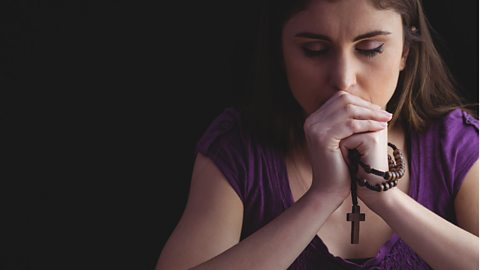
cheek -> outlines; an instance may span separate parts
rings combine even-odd
[[[398,81],[400,71],[397,65],[391,63],[401,63],[395,58],[390,59],[386,59],[366,70],[369,70],[364,73],[364,77],[365,81],[364,88],[369,92],[370,100],[374,103],[382,107],[386,107],[386,105],[393,95],[395,91]]]
[[[295,50],[286,48],[284,52],[285,70],[290,89],[294,97],[308,115],[309,114],[316,110],[318,106],[328,99],[328,94],[322,89],[328,89],[325,87],[325,77],[321,75],[326,73],[325,68],[317,63],[313,60],[306,57],[304,55],[299,49]]]

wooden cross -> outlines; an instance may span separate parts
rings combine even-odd
[[[359,235],[360,221],[365,221],[365,214],[360,212],[360,206],[358,205],[353,205],[352,208],[352,213],[347,213],[347,221],[351,221],[352,222],[351,233],[351,244],[358,244],[359,242]]]

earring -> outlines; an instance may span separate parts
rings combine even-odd
[[[410,32],[415,35],[418,34],[418,30],[416,26],[411,26],[410,28]]]

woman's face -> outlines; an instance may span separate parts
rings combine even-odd
[[[315,111],[327,100],[338,91],[346,91],[385,108],[387,103],[394,93],[400,72],[403,68],[405,56],[403,42],[403,29],[401,15],[392,10],[378,10],[367,0],[345,0],[335,1],[313,0],[306,9],[294,15],[285,23],[282,33],[282,48],[285,68],[290,88],[296,99],[308,115]]]

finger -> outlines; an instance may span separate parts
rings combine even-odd
[[[308,117],[308,121],[306,124],[309,126],[318,122],[326,121],[328,118],[329,125],[335,125],[338,123],[342,123],[350,119],[365,120],[373,120],[383,122],[387,122],[391,120],[392,114],[388,112],[381,110],[372,109],[351,104],[346,104],[344,107],[334,111],[330,111],[330,110],[319,112]]]
[[[384,170],[388,170],[388,162],[387,158],[388,153],[387,144],[388,139],[387,129],[386,129],[375,132],[370,132],[355,134],[342,140],[339,145],[343,158],[348,162],[348,152],[352,149],[356,149],[359,153],[361,157],[361,160],[374,167],[378,169]]]
[[[330,129],[336,133],[332,135],[335,139],[340,141],[354,134],[358,133],[373,132],[382,130],[387,128],[388,124],[382,121],[368,120],[350,119]]]
[[[351,118],[361,120],[372,120],[381,121],[385,122],[390,120],[392,118],[392,114],[388,112],[381,110],[373,109],[356,105],[354,104],[349,104],[345,105],[341,112],[347,116],[349,118]]]
[[[343,105],[343,106],[347,104],[352,104],[363,107],[372,109],[373,110],[381,110],[381,107],[378,105],[370,102],[358,96],[349,93],[344,91],[339,91],[334,97],[334,99],[338,100],[339,104]]]
[[[369,102],[357,96],[348,93],[344,91],[340,91],[333,96],[323,104],[320,108],[310,115],[311,121],[316,123],[316,119],[322,119],[327,118],[332,120],[339,116],[339,112],[350,111],[355,112],[352,110],[352,106],[371,110],[372,113],[370,114],[372,119],[382,121],[386,121],[391,119],[391,114],[381,109],[381,107],[375,104]],[[366,119],[364,118],[359,118],[360,119]]]
[[[356,136],[355,134],[353,135],[348,137],[342,140],[339,145],[340,149],[340,150],[345,161],[349,164],[349,160],[348,155],[349,151],[355,149],[359,151],[360,155],[362,153],[358,150],[361,149],[362,148],[364,143],[360,136]]]

